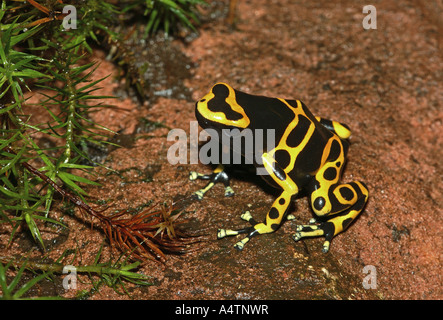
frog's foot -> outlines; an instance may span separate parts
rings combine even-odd
[[[317,225],[317,220],[312,219],[308,222],[311,224],[301,225],[296,225],[296,232],[293,236],[294,241],[298,241],[301,239],[306,237],[325,236],[325,241],[323,245],[322,252],[327,253],[330,247],[330,243],[333,237],[333,229],[331,233],[331,227],[328,222],[324,223],[318,223]]]
[[[211,189],[216,183],[223,183],[225,187],[225,196],[230,197],[234,195],[234,191],[229,185],[229,177],[223,169],[223,166],[219,165],[213,172],[212,174],[207,175],[198,173],[192,170],[189,175],[189,179],[192,181],[199,179],[202,180],[209,180],[209,183],[203,188],[193,193],[194,196],[199,200],[203,199],[205,193]]]
[[[237,242],[234,246],[236,249],[241,250],[243,249],[245,244],[249,241],[251,237],[258,233],[258,232],[254,227],[254,226],[258,224],[252,217],[251,213],[249,211],[245,211],[241,216],[242,219],[249,222],[252,226],[252,227],[249,227],[241,229],[236,230],[226,229],[218,229],[217,234],[217,239],[221,239],[228,236],[235,236],[239,234],[248,233],[248,236],[241,240]]]

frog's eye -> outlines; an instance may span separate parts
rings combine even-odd
[[[205,102],[207,100],[204,98],[199,101],[201,102]]]

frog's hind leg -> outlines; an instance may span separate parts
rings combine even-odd
[[[351,135],[351,131],[349,127],[346,124],[331,120],[319,117],[315,117],[317,121],[318,121],[325,127],[336,134],[342,139],[348,139]]]
[[[233,246],[241,251],[245,244],[255,235],[275,232],[281,224],[289,205],[293,199],[298,193],[298,187],[292,180],[275,161],[273,157],[267,153],[262,154],[263,165],[273,181],[275,181],[283,190],[279,197],[274,202],[272,206],[268,212],[264,221],[259,223],[253,219],[249,212],[245,212],[242,216],[242,219],[247,220],[252,225],[251,227],[238,230],[220,229],[218,232],[218,239],[228,236],[237,235],[241,233],[247,233],[248,235]]]
[[[204,180],[210,180],[206,186],[198,191],[194,192],[194,196],[199,200],[203,199],[205,193],[211,189],[216,183],[223,183],[225,188],[225,197],[229,197],[234,195],[234,191],[230,186],[229,178],[228,174],[224,170],[224,166],[220,163],[213,172],[212,174],[207,175],[198,173],[194,171],[190,171],[189,178],[192,182],[197,179]]]
[[[310,224],[302,225],[298,225],[296,228],[296,232],[293,237],[295,241],[297,241],[305,237],[324,236],[325,240],[322,251],[326,253],[329,249],[332,238],[343,231],[347,229],[352,222],[360,213],[363,209],[368,199],[368,190],[364,183],[356,181],[348,184],[337,185],[333,190],[330,197],[327,201],[331,202],[331,211],[322,215],[315,208],[315,204],[313,204],[314,211],[319,217],[322,222],[319,222],[315,219],[311,219]]]

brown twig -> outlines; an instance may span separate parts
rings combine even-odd
[[[38,177],[51,186],[64,198],[68,199],[78,207],[83,214],[85,213],[99,220],[105,234],[108,238],[112,247],[117,246],[125,253],[130,255],[135,258],[142,260],[149,259],[155,259],[164,262],[166,258],[164,253],[184,253],[190,251],[190,245],[200,241],[198,236],[192,236],[185,234],[180,231],[175,229],[176,220],[180,214],[175,213],[180,209],[173,204],[168,207],[160,205],[158,209],[150,209],[144,210],[134,215],[129,215],[128,210],[124,210],[108,216],[102,213],[110,208],[99,211],[92,208],[79,197],[66,190],[27,162],[20,163],[30,172]],[[8,153],[16,154],[9,146],[5,148]]]

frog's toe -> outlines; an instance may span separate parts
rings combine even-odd
[[[329,251],[330,245],[330,241],[325,241],[323,245],[322,251],[323,253],[327,253]]]
[[[250,211],[246,211],[239,217],[242,219],[246,221],[249,221],[253,219],[251,214]]]
[[[217,232],[217,239],[221,239],[228,236],[234,236],[238,234],[239,232],[235,230],[225,229],[218,229]]]
[[[296,228],[296,232],[293,236],[293,239],[296,241],[300,240],[301,238],[310,237],[320,236],[324,235],[324,230],[318,225],[297,225]]]
[[[240,251],[243,250],[245,244],[249,241],[249,237],[247,237],[243,239],[235,244],[234,247],[235,248]]]
[[[316,224],[318,222],[317,219],[313,218],[311,218],[308,223],[311,224]]]
[[[225,197],[230,197],[234,195],[234,191],[230,186],[226,186],[228,187],[225,187],[225,194],[224,192]]]
[[[240,242],[237,242],[234,246],[234,248],[240,251],[242,251],[244,247],[244,244],[239,241]]]
[[[302,237],[301,233],[299,232],[295,232],[297,233],[294,233],[293,237],[294,241],[299,241]]]
[[[217,232],[217,239],[221,239],[227,236],[227,234],[226,229],[218,229]]]
[[[194,171],[190,171],[192,172],[189,172],[189,180],[193,181],[197,179],[198,177],[198,173]]]
[[[203,190],[199,190],[195,192],[191,195],[198,200],[202,200],[204,196],[204,192],[201,191]]]

